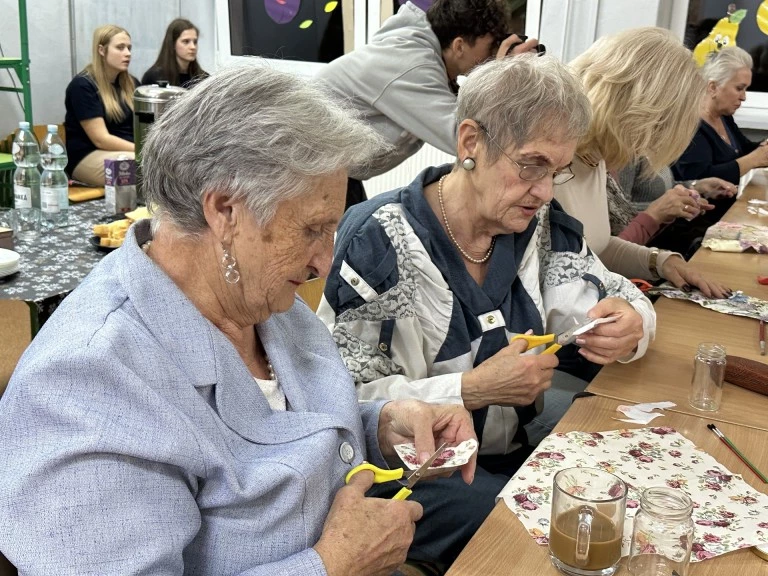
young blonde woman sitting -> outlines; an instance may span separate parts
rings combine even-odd
[[[132,91],[139,82],[127,72],[131,57],[131,38],[126,30],[115,25],[104,25],[95,30],[93,39],[92,60],[67,86],[65,100],[65,122],[68,163],[66,171],[70,177],[93,186],[104,186],[104,160],[123,154],[130,158],[134,158],[133,115]]]

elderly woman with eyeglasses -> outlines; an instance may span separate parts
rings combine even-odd
[[[599,326],[560,351],[561,357],[586,359],[599,364],[642,357],[655,329],[655,314],[649,301],[626,279],[608,271],[584,242],[582,224],[565,213],[553,199],[553,188],[573,178],[570,166],[577,143],[589,126],[590,106],[575,77],[553,58],[524,55],[484,64],[471,72],[458,93],[457,164],[427,168],[408,186],[377,197],[350,210],[339,225],[333,264],[318,313],[330,328],[347,367],[354,376],[360,400],[412,398],[461,404],[473,411],[476,431],[482,437],[477,478],[495,472],[508,477],[522,461],[527,443],[523,427],[536,413],[534,403],[557,377],[558,356],[541,353],[543,346],[526,354],[526,343],[509,337],[531,331],[536,335],[561,332],[586,318],[614,317],[616,322]]]
[[[264,67],[245,66],[221,71],[178,99],[153,126],[142,151],[144,186],[156,213],[132,226],[122,247],[105,258],[53,314],[23,356],[0,403],[0,549],[22,574],[186,574],[263,576],[389,574],[411,553],[424,557],[461,546],[481,520],[474,512],[465,517],[466,530],[448,531],[444,520],[470,487],[475,459],[469,460],[451,486],[421,506],[423,495],[441,487],[421,482],[407,501],[370,497],[374,473],[363,470],[344,480],[364,459],[382,467],[402,465],[392,446],[414,441],[422,463],[438,442],[453,445],[475,437],[469,413],[464,408],[409,401],[358,403],[352,381],[325,326],[295,293],[310,274],[325,276],[331,264],[334,232],[344,208],[348,167],[377,153],[381,139],[309,81]]]

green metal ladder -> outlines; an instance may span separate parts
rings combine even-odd
[[[16,87],[10,86],[0,86],[0,91],[21,93],[23,97],[24,119],[33,126],[31,89],[30,80],[30,68],[26,4],[26,0],[18,0],[21,54],[19,58],[0,57],[0,69],[10,69],[14,70],[21,86]],[[0,206],[13,206],[12,187],[12,173],[15,168],[11,154],[0,153]]]

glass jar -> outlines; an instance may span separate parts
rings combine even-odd
[[[668,576],[675,574],[682,576],[687,576],[693,542],[694,526],[692,518],[693,502],[682,490],[665,487],[651,487],[642,492],[640,506],[635,518],[628,563],[629,572],[636,576]]]
[[[726,362],[726,350],[724,346],[714,343],[700,343],[694,358],[694,371],[691,384],[689,402],[694,408],[704,411],[717,411],[720,407]]]

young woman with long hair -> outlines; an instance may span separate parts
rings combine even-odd
[[[208,76],[208,73],[203,70],[197,60],[199,29],[188,20],[179,18],[172,21],[168,27],[157,59],[142,78],[142,84],[155,84],[161,81],[167,81],[169,85],[187,87]]]
[[[127,72],[131,57],[131,38],[126,29],[110,24],[99,27],[94,31],[91,62],[71,81],[66,90],[65,103],[66,112],[65,123],[68,160],[67,172],[72,178],[94,186],[104,186],[104,160],[124,154],[133,159],[134,151],[133,122],[133,92],[138,81]]]

